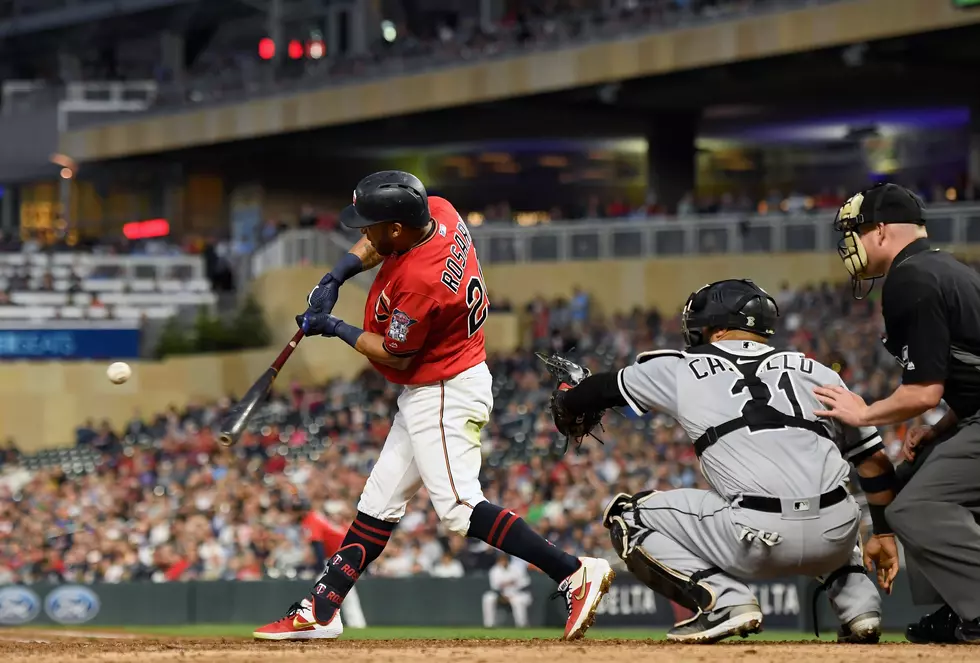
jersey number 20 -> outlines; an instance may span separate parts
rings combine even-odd
[[[473,275],[468,282],[466,288],[466,302],[469,309],[467,318],[468,336],[471,337],[481,328],[486,321],[488,316],[489,303],[486,294],[486,288],[481,278]]]

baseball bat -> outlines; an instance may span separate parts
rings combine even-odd
[[[264,400],[271,390],[275,380],[283,366],[303,337],[303,330],[299,329],[265,372],[249,389],[246,393],[229,411],[223,421],[220,429],[219,440],[222,445],[230,446],[236,443],[259,404]]]

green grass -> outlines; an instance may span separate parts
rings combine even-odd
[[[560,639],[561,629],[539,628],[521,629],[509,628],[485,629],[477,627],[400,627],[370,627],[366,629],[346,629],[342,638],[363,640],[416,639],[442,640],[447,639],[505,639],[524,640],[536,638],[554,640]],[[255,624],[198,624],[185,626],[164,626],[74,627],[68,630],[90,630],[94,632],[115,632],[122,631],[139,634],[176,636],[181,637],[250,638]],[[666,631],[641,629],[592,628],[587,634],[587,639],[662,639]],[[799,641],[814,640],[813,634],[788,631],[766,631],[749,639],[768,641]],[[883,641],[905,641],[901,634],[885,634]],[[829,630],[821,640],[829,642],[834,640]]]

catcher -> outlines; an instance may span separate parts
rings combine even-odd
[[[779,350],[767,344],[779,317],[775,300],[749,280],[725,280],[705,286],[689,297],[681,315],[686,351],[661,350],[641,353],[634,364],[616,372],[591,375],[578,365],[556,356],[548,364],[559,385],[552,398],[552,414],[559,432],[580,443],[600,423],[604,409],[627,405],[640,416],[655,409],[677,420],[692,440],[710,490],[685,489],[616,495],[602,514],[616,551],[634,575],[659,594],[695,612],[694,617],[676,624],[666,638],[684,643],[712,643],[737,634],[743,636],[761,631],[763,612],[745,582],[796,574],[821,578],[840,624],[838,642],[875,643],[880,635],[880,596],[861,565],[860,508],[844,487],[849,473],[845,458],[856,466],[871,508],[874,533],[865,547],[864,560],[870,570],[875,565],[880,585],[888,592],[898,571],[897,548],[882,512],[893,497],[894,471],[875,428],[855,429],[812,414],[823,407],[812,394],[813,386],[842,383],[837,373],[800,353]]]

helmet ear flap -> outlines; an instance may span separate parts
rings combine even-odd
[[[703,329],[695,320],[700,312],[705,311],[710,295],[711,284],[706,284],[690,295],[683,309],[681,319],[682,331],[687,349],[702,344],[704,340]]]

